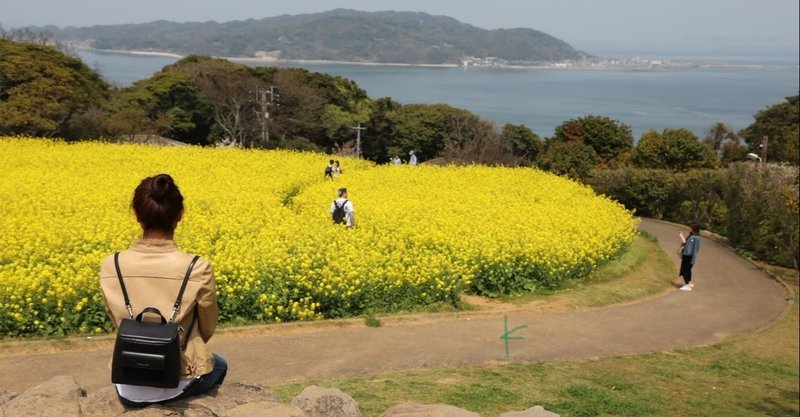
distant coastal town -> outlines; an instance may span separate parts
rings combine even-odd
[[[596,69],[600,70],[605,69],[652,70],[662,70],[678,68],[702,68],[719,67],[742,68],[763,68],[765,64],[750,63],[746,64],[723,62],[707,62],[692,60],[676,60],[663,58],[643,58],[639,57],[625,58],[606,58],[592,57],[579,60],[568,60],[553,62],[510,62],[506,60],[494,57],[481,58],[477,57],[468,57],[463,60],[461,66],[466,67],[528,68],[589,70]]]

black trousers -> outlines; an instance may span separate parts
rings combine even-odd
[[[686,284],[690,284],[692,277],[692,266],[693,268],[692,259],[692,255],[682,255],[679,276],[682,276]]]

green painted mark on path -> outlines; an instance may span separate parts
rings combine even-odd
[[[508,328],[508,319],[507,315],[504,315],[504,333],[500,337],[500,339],[504,340],[505,348],[505,356],[507,360],[509,357],[509,340],[513,339],[516,340],[521,340],[525,338],[521,336],[510,336],[515,332],[524,328],[527,328],[527,325],[518,326],[514,328],[509,331]]]

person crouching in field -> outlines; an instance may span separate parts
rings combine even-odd
[[[175,389],[139,385],[115,384],[121,404],[131,407],[142,407],[201,394],[224,381],[227,371],[227,363],[221,355],[211,353],[206,344],[214,333],[218,318],[218,310],[214,273],[211,265],[207,260],[185,253],[178,249],[173,239],[175,230],[184,213],[183,197],[170,175],[160,174],[145,179],[136,187],[131,205],[143,233],[142,239],[134,241],[129,249],[106,257],[101,263],[100,284],[107,314],[118,329],[121,322],[148,307],[155,307],[160,312],[171,312],[184,279],[189,275],[174,322],[180,326],[179,336],[181,349],[178,385]],[[126,305],[125,298],[129,299],[131,310]],[[123,296],[123,288],[128,291]]]
[[[699,236],[700,232],[699,225],[695,224],[690,226],[691,231],[688,237],[684,237],[682,232],[678,233],[681,240],[681,263],[679,276],[683,277],[685,284],[679,289],[685,291],[691,291],[695,285],[692,282],[692,268],[696,261],[699,250],[700,244]]]

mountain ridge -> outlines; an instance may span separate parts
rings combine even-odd
[[[57,40],[75,42],[97,49],[168,52],[183,55],[208,55],[241,58],[256,57],[291,60],[322,60],[373,63],[430,64],[460,64],[469,59],[494,59],[513,64],[527,64],[584,59],[590,57],[562,40],[540,31],[528,28],[482,29],[448,16],[436,16],[421,12],[392,11],[366,12],[347,9],[335,9],[325,12],[294,15],[283,15],[263,18],[222,22],[176,22],[160,20],[145,23],[61,28],[50,26],[31,28],[50,32]]]

